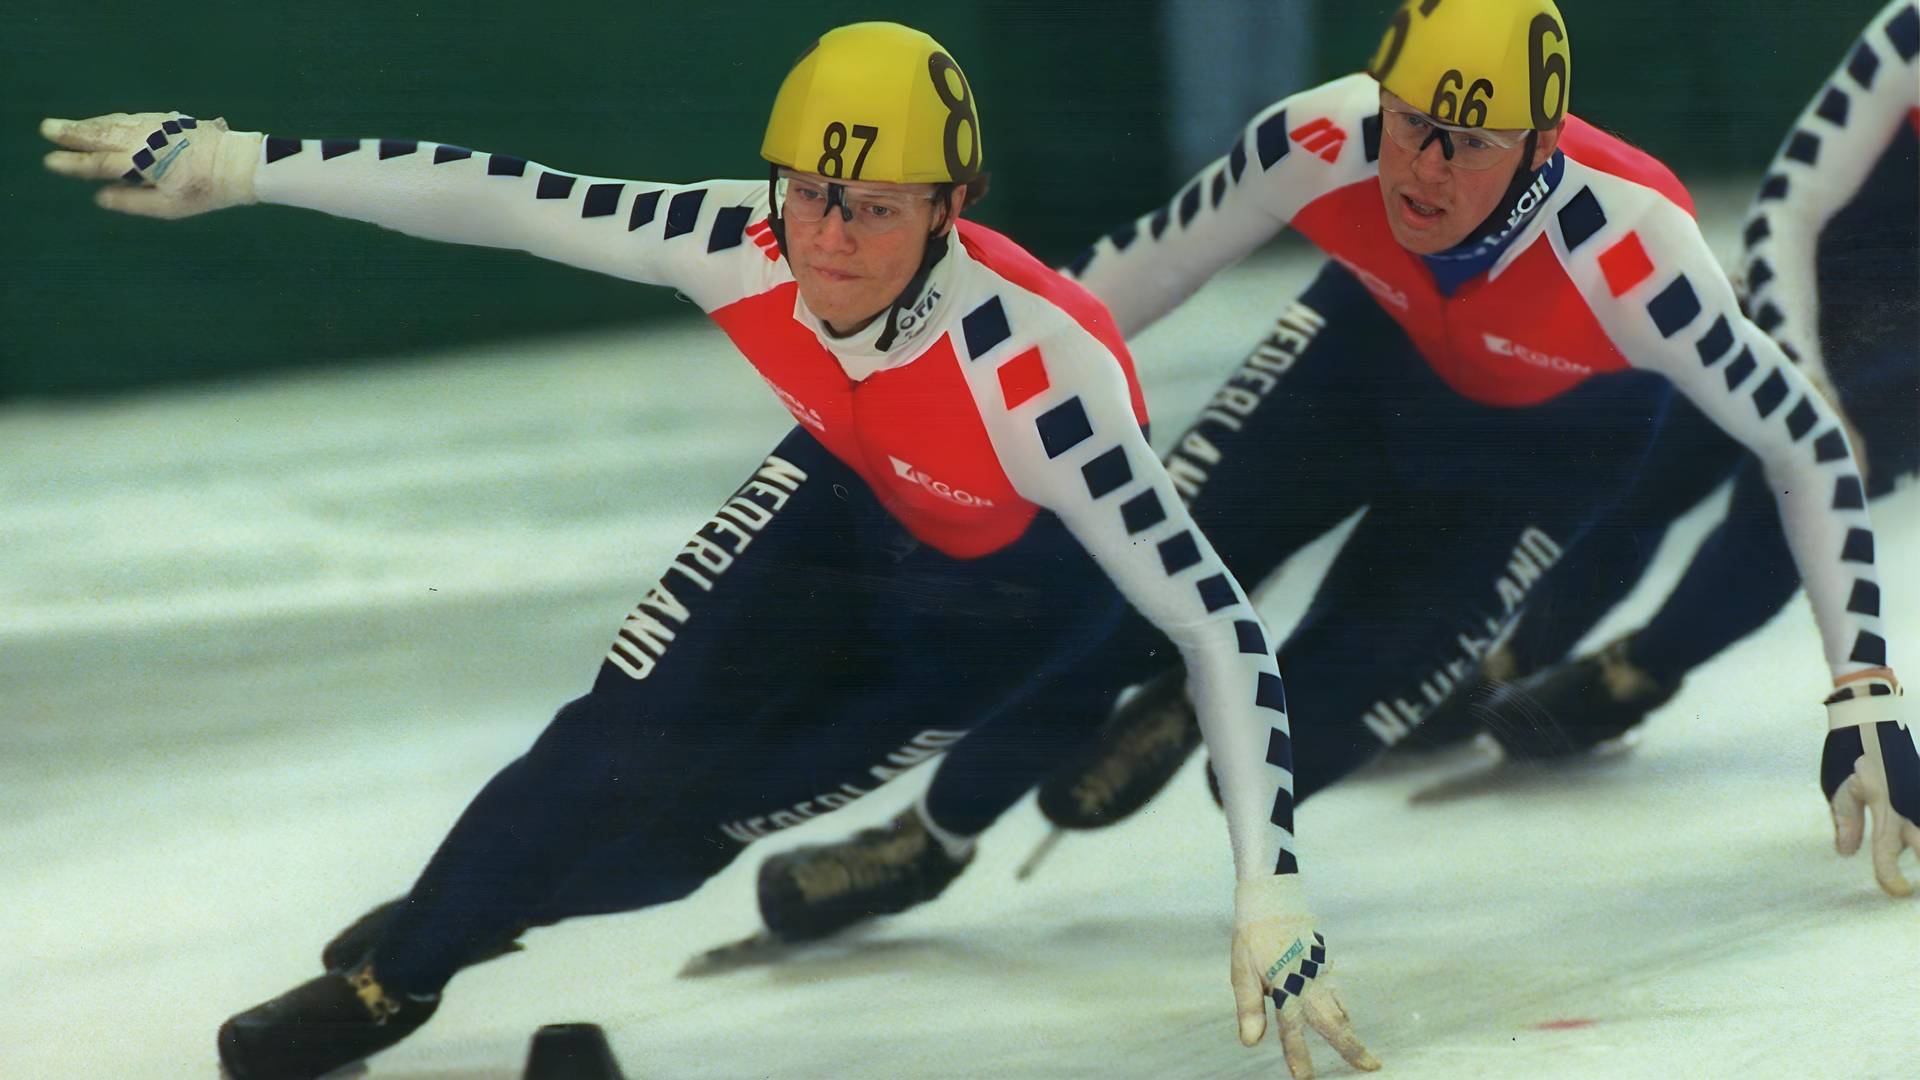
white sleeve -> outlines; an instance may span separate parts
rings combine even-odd
[[[1668,201],[1642,189],[1619,184],[1601,199],[1607,223],[1569,258],[1563,235],[1554,232],[1554,243],[1602,327],[1631,365],[1663,373],[1706,415],[1758,457],[1778,502],[1785,535],[1811,600],[1831,672],[1835,676],[1888,663],[1872,534],[1860,472],[1843,427],[1825,398],[1767,335],[1741,315],[1731,285],[1690,216]]]
[[[1297,872],[1290,731],[1270,632],[1188,514],[1164,469],[1139,428],[1118,358],[1058,309],[1008,302],[989,321],[1011,323],[1012,333],[961,363],[1002,467],[1022,497],[1056,514],[1136,609],[1172,640],[1187,665],[1188,685],[1221,787],[1237,874],[1241,881]],[[1047,389],[1009,405],[996,371],[1009,362],[1043,364]],[[1002,302],[997,295],[977,307],[976,314]]]
[[[1767,171],[1744,232],[1744,287],[1756,324],[1784,345],[1823,389],[1827,376],[1819,335],[1817,254],[1822,230],[1838,211],[1850,203],[1920,100],[1920,7],[1911,0],[1895,0],[1882,10],[1799,117]]]
[[[1064,269],[1105,304],[1129,339],[1186,300],[1214,275],[1231,266],[1274,237],[1299,210],[1320,195],[1373,173],[1370,157],[1357,145],[1379,136],[1367,119],[1378,114],[1378,85],[1365,75],[1355,75],[1285,98],[1253,117],[1227,155],[1204,168],[1165,205],[1097,240]]]
[[[766,213],[765,185],[743,180],[677,185],[607,179],[562,172],[518,158],[435,143],[385,139],[302,140],[272,136],[264,139],[254,187],[262,201],[306,208],[372,223],[426,239],[526,251],[540,257],[638,282],[674,287],[709,311],[747,293],[751,275],[765,260],[745,235],[747,224]]]

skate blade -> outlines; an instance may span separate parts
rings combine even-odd
[[[1581,751],[1556,758],[1526,761],[1510,759],[1500,752],[1490,736],[1481,736],[1479,746],[1491,758],[1485,764],[1418,790],[1409,796],[1409,803],[1415,805],[1436,805],[1482,796],[1556,790],[1571,778],[1611,769],[1627,757],[1640,740],[1640,733],[1635,729]]]
[[[348,1064],[322,1075],[318,1080],[353,1080],[369,1075],[369,1069],[364,1060]],[[221,1080],[234,1080],[234,1076],[223,1062],[219,1068],[218,1074]]]
[[[690,958],[677,973],[679,978],[701,978],[745,968],[778,962],[801,947],[803,943],[789,942],[764,929],[744,938],[709,949]]]

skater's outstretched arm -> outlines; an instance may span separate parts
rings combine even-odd
[[[437,143],[391,139],[304,139],[230,130],[225,120],[200,121],[173,111],[43,120],[41,134],[61,147],[44,159],[49,170],[78,178],[112,181],[95,195],[101,207],[146,217],[177,218],[258,202],[302,207],[376,224],[427,239],[511,249],[633,281],[675,287],[707,310],[736,299],[761,258],[745,227],[767,212],[765,181],[715,181],[686,185],[609,179],[564,172],[511,156]]]
[[[1609,237],[1567,251],[1567,269],[1590,299],[1593,312],[1621,355],[1635,366],[1664,373],[1706,416],[1755,455],[1776,498],[1786,540],[1811,600],[1836,694],[1826,702],[1830,725],[1823,784],[1833,808],[1839,845],[1847,851],[1849,821],[1857,838],[1857,805],[1840,801],[1835,760],[1864,741],[1871,752],[1846,756],[1844,774],[1864,769],[1858,800],[1885,820],[1896,859],[1903,840],[1920,843],[1920,756],[1904,718],[1891,658],[1863,476],[1842,419],[1820,389],[1738,305],[1732,284],[1714,259],[1692,218],[1672,203],[1612,186],[1605,191]],[[1888,893],[1905,897],[1911,890],[1888,857],[1875,859],[1876,877]]]
[[[1377,110],[1377,86],[1370,78],[1358,74],[1292,95],[1267,107],[1250,120],[1225,155],[1203,168],[1162,206],[1098,238],[1065,269],[1100,297],[1128,338],[1136,335],[1185,301],[1216,274],[1232,266],[1277,235],[1299,210],[1330,190],[1366,178],[1368,162],[1357,149],[1341,154],[1346,134],[1323,118]],[[1311,140],[1321,157],[1294,144],[1294,131]]]
[[[1271,633],[1190,515],[1145,437],[1125,372],[1125,350],[1107,314],[1085,292],[1036,268],[1039,279],[1010,278],[994,301],[968,317],[980,333],[966,337],[971,359],[963,367],[998,458],[1019,495],[1057,516],[1135,608],[1178,648],[1185,663],[1201,728],[1218,764],[1237,876],[1231,968],[1243,1043],[1255,1044],[1266,1030],[1266,1001],[1271,997],[1288,1063],[1296,1076],[1311,1075],[1305,1031],[1312,1026],[1358,1069],[1378,1067],[1357,1038],[1322,970],[1328,958],[1300,887],[1293,823],[1291,738]],[[1025,327],[1038,343],[1027,355],[1045,379],[1012,380],[1008,374],[1022,359],[994,369],[1008,327]],[[1036,301],[1034,293],[1053,294],[1051,304]]]
[[[1892,0],[1876,15],[1789,129],[1767,170],[1743,231],[1742,281],[1748,306],[1756,321],[1824,391],[1828,388],[1828,363],[1820,333],[1820,255],[1823,231],[1838,213],[1854,202],[1903,127],[1920,128],[1920,8],[1911,0]],[[1853,356],[1830,358],[1841,363],[1854,362]],[[1879,287],[1896,289],[1902,286],[1889,282]],[[1911,294],[1913,281],[1903,283]]]

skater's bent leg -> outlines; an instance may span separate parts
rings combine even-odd
[[[1785,605],[1799,587],[1800,577],[1783,532],[1775,500],[1757,463],[1748,461],[1738,475],[1727,515],[1701,546],[1676,587],[1650,621],[1627,640],[1630,661],[1664,685],[1676,685],[1685,674],[1760,627]]]
[[[1673,400],[1632,490],[1568,552],[1564,561],[1537,589],[1510,640],[1508,651],[1517,675],[1525,675],[1557,663],[1640,583],[1673,521],[1689,511],[1735,473],[1745,455],[1744,449],[1724,434],[1687,401]]]
[[[691,846],[661,823],[684,819],[682,793],[728,763],[719,748],[754,740],[754,727],[773,704],[809,701],[824,667],[794,640],[831,654],[848,619],[822,605],[795,566],[823,567],[857,581],[867,567],[846,523],[846,501],[835,496],[851,477],[805,434],[796,430],[676,557],[665,575],[622,625],[591,693],[563,707],[527,754],[501,771],[467,807],[372,950],[377,968],[390,987],[409,992],[436,991],[477,949],[511,939],[523,926],[576,914],[638,907],[683,895],[725,864],[731,853]],[[599,852],[620,846],[640,868],[597,887],[577,875]],[[741,663],[752,662],[755,678],[740,678]]]
[[[992,721],[976,729],[943,757],[919,807],[924,821],[941,839],[977,837],[1072,754],[1095,736],[1125,686],[1148,677],[1174,660],[1173,649],[1130,608],[1121,615],[1113,634],[1076,663],[1058,671],[1033,673],[1031,693]]]
[[[1527,513],[1509,504],[1470,505],[1448,499],[1404,496],[1372,508],[1336,559],[1300,627],[1279,651],[1292,725],[1297,800],[1304,800],[1347,775],[1417,728],[1455,688],[1474,677],[1482,661],[1527,602],[1530,594],[1577,536],[1584,521],[1556,521],[1552,512]],[[1408,548],[1407,536],[1433,537],[1425,548]]]

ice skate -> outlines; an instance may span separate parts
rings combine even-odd
[[[1489,705],[1521,674],[1510,647],[1503,645],[1486,655],[1475,678],[1458,687],[1402,739],[1389,748],[1388,759],[1411,759],[1416,763],[1434,754],[1452,750],[1470,743],[1485,730],[1483,719]]]
[[[344,973],[365,959],[380,936],[398,913],[407,898],[402,896],[382,903],[367,911],[341,931],[323,947],[321,957],[324,970],[333,973]],[[525,950],[517,938],[533,925],[523,923],[507,941],[476,948],[471,956],[462,963],[463,968]]]
[[[438,1007],[439,996],[418,997],[390,993],[379,984],[371,967],[364,964],[350,972],[325,974],[229,1019],[219,1029],[217,1042],[224,1075],[234,1080],[297,1080],[320,1077],[394,1045],[425,1023]]]
[[[1667,685],[1642,669],[1629,657],[1629,638],[1620,638],[1592,654],[1563,663],[1509,685],[1490,695],[1475,711],[1510,761],[1553,761],[1631,744],[1628,737],[1652,711],[1668,702],[1679,690],[1678,680]]]
[[[971,861],[971,854],[956,859],[928,832],[917,811],[909,809],[884,827],[865,830],[840,843],[800,847],[768,859],[761,867],[758,880],[759,909],[771,935],[783,942],[802,942],[826,937],[872,916],[897,913],[937,897]]]
[[[1038,807],[1053,824],[1066,829],[1092,829],[1111,825],[1137,811],[1159,793],[1201,741],[1197,719],[1186,693],[1185,670],[1177,667],[1153,679],[1116,709],[1096,740],[1078,752],[1040,786],[1037,796]]]

